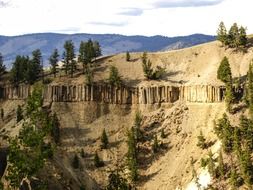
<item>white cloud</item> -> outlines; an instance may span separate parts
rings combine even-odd
[[[195,33],[215,34],[218,23],[222,20],[228,25],[237,22],[248,28],[248,33],[253,33],[253,24],[249,15],[253,4],[252,0],[159,0],[101,0],[73,0],[69,1],[53,0],[12,0],[9,6],[5,6],[0,9],[0,16],[1,20],[0,27],[0,34],[5,35],[16,35],[26,33],[44,32],[81,33],[117,33],[131,35],[163,35],[170,36],[185,35]]]

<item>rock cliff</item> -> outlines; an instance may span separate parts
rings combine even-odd
[[[193,102],[200,102],[204,103],[221,102],[223,99],[225,88],[222,86],[200,85],[186,86],[169,86],[164,85],[158,86],[150,86],[128,87],[124,86],[120,87],[116,87],[106,84],[97,84],[92,86],[88,86],[83,84],[57,85],[49,85],[44,86],[43,92],[43,96],[45,101],[50,102],[73,102],[92,101],[100,103],[117,104],[151,104],[168,103],[172,103],[178,100],[182,101]],[[9,86],[5,86],[0,88],[0,98],[3,99],[13,100],[22,99],[26,99],[32,90],[31,86],[27,85],[20,85],[17,87]]]

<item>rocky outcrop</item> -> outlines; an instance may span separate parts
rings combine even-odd
[[[213,102],[222,102],[225,88],[221,86],[200,85],[190,86],[168,86],[164,85],[158,86],[150,86],[128,87],[124,86],[120,87],[117,87],[106,84],[100,84],[89,86],[83,84],[63,85],[49,85],[44,86],[43,94],[44,100],[48,102],[87,102],[92,101],[100,103],[117,104],[149,104],[172,103],[178,100],[190,102],[200,102],[204,103]],[[19,85],[18,87],[8,86],[0,88],[0,98],[3,99],[15,100],[18,99],[26,99],[31,92],[32,88],[28,85]]]
[[[2,99],[17,100],[21,99],[19,100],[25,99],[27,98],[31,91],[31,89],[29,85],[22,84],[22,85],[17,86],[15,87],[11,85],[7,85],[3,87],[0,87],[0,98]]]
[[[208,103],[219,102],[223,101],[225,92],[225,87],[221,86],[202,85],[196,85],[194,86],[181,86],[179,90],[180,92],[180,100],[183,100],[189,102],[197,102]]]
[[[166,86],[144,87],[138,87],[134,88],[128,87],[116,87],[109,85],[96,85],[92,86],[80,85],[60,85],[54,86],[49,84],[44,91],[44,97],[46,101],[62,102],[93,101],[114,104],[144,104],[167,103],[171,103],[179,99],[179,92],[177,87]]]

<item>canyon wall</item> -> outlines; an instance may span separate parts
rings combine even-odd
[[[116,87],[106,84],[101,84],[89,86],[83,84],[63,85],[49,85],[44,86],[43,92],[43,96],[45,101],[50,102],[87,102],[92,101],[100,103],[119,104],[147,104],[172,103],[178,100],[182,101],[193,102],[200,102],[204,103],[213,102],[221,102],[223,99],[225,88],[221,86],[202,85],[184,86],[176,87],[178,86],[168,86],[164,85],[158,86],[150,86],[128,87],[124,86],[120,87]],[[33,89],[28,85],[20,85],[17,87],[9,86],[5,86],[0,88],[0,98],[3,99],[13,100],[22,99],[26,99]]]

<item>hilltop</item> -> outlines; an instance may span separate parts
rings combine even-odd
[[[177,37],[153,36],[152,37],[140,36],[128,36],[113,34],[72,34],[42,33],[36,34],[30,34],[18,36],[0,36],[0,51],[3,55],[5,59],[5,62],[9,68],[10,67],[10,63],[14,60],[16,55],[30,55],[32,51],[36,49],[41,49],[44,60],[45,65],[47,65],[49,57],[54,49],[57,48],[62,56],[63,50],[63,45],[66,40],[71,40],[74,42],[77,52],[81,41],[86,41],[89,39],[99,41],[102,47],[102,53],[105,55],[110,55],[123,52],[129,51],[133,52],[152,51],[152,52],[162,50],[178,49],[188,47],[207,42],[212,41],[216,38],[208,35],[196,34],[187,36]]]

